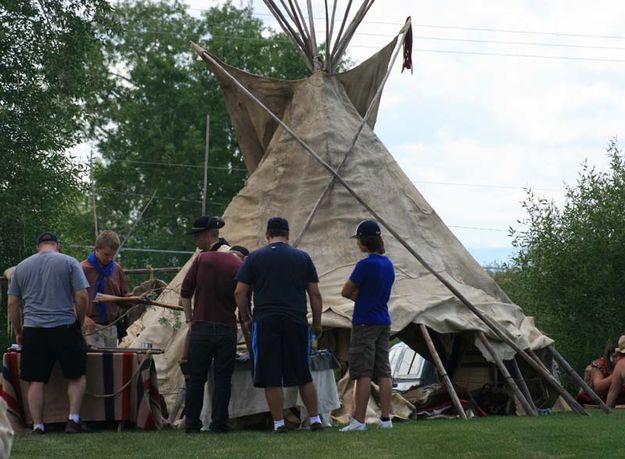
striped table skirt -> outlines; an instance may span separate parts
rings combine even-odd
[[[123,421],[133,423],[139,428],[149,430],[162,427],[162,420],[156,372],[152,356],[148,354],[122,353],[105,353],[89,352],[87,356],[87,387],[80,414],[83,421]],[[2,375],[0,379],[0,395],[7,403],[9,412],[15,420],[27,425],[32,423],[27,401],[27,383],[19,379],[20,353],[10,352],[3,355]],[[45,393],[44,423],[66,422],[68,413],[67,383],[63,378],[58,364],[56,364]]]

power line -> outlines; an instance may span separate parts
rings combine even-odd
[[[533,31],[509,29],[505,29],[482,27],[456,26],[441,25],[419,24],[412,23],[413,27],[460,30],[476,31],[483,32],[508,33],[530,35],[542,35],[566,37],[585,38],[625,40],[625,36],[615,35],[602,35],[592,34],[570,33],[555,32]]]
[[[534,55],[528,54],[504,53],[464,51],[445,50],[441,50],[417,48],[413,48],[413,51],[420,52],[434,53],[453,54],[478,55],[486,56],[507,57],[532,58],[551,60],[568,60],[577,61],[600,62],[621,63],[625,63],[625,59],[614,59],[592,58],[577,57],[557,56]]]
[[[446,186],[467,187],[479,188],[494,189],[504,189],[523,190],[530,189],[538,191],[563,191],[559,189],[543,188],[536,188],[528,186],[526,187],[506,185],[488,185],[482,184],[460,183],[446,182],[430,181],[414,180],[413,183],[416,183],[432,185],[441,185]]]
[[[104,189],[108,193],[123,195],[127,195],[141,197],[149,197],[152,195],[146,194],[118,191],[110,187],[104,187],[100,186],[99,188],[100,190]],[[160,196],[160,195],[156,198],[159,199],[168,200],[178,202],[187,202],[200,203],[203,201],[201,200],[187,199],[183,198],[179,198],[167,196]],[[221,206],[225,205],[225,203],[214,201],[208,201],[207,204],[217,206]]]
[[[470,226],[452,225],[447,225],[449,228],[464,229],[482,231],[504,232],[508,232],[510,230],[506,229],[495,228],[477,227]]]
[[[493,40],[471,39],[439,37],[424,36],[413,36],[414,39],[418,39],[442,41],[469,42],[471,43],[494,44],[502,44],[520,46],[558,47],[581,49],[592,49],[615,50],[625,50],[625,47],[607,46],[585,45],[570,44],[550,43],[537,42],[515,41]]]
[[[449,50],[417,48],[413,48],[413,51],[420,52],[451,54],[478,55],[496,57],[507,57],[528,58],[550,60],[561,60],[612,63],[625,63],[625,59],[594,58],[588,57],[561,56],[512,53],[490,52]],[[251,37],[229,36],[211,35],[211,37],[220,38],[237,41],[244,40],[267,44],[272,44],[261,38]],[[449,39],[432,37],[433,40],[451,40],[465,42],[471,42],[501,44],[506,44],[504,42],[481,40],[459,39]],[[609,47],[600,47],[577,45],[568,45],[570,47],[577,48],[625,50],[625,48]],[[181,36],[181,34],[170,32],[148,31],[140,31],[141,34],[164,34]],[[379,49],[379,46],[369,45],[360,45],[351,43],[350,47],[354,48],[375,49]],[[547,44],[543,44],[539,46],[567,46],[567,45]],[[274,40],[283,43],[291,43],[287,40]],[[507,44],[515,44],[513,41]],[[523,43],[527,45],[531,45],[531,43]]]
[[[507,33],[527,35],[540,35],[579,38],[610,39],[617,40],[625,40],[625,36],[619,35],[586,34],[582,33],[553,32],[547,31],[511,29],[505,29],[489,27],[485,27],[456,25],[439,25],[418,23],[412,22],[413,28],[427,28],[451,30],[462,30],[483,32],[496,33]],[[363,20],[361,24],[387,25],[400,27],[404,25],[404,21],[393,22],[381,21]],[[253,16],[269,17],[274,18],[274,15],[270,13],[252,13]],[[208,12],[210,9],[192,8],[189,7],[188,10],[204,12]],[[317,17],[313,16],[313,20],[325,23],[325,17]],[[335,19],[335,23],[343,21],[341,17],[340,19]]]
[[[205,165],[198,165],[178,163],[158,162],[147,161],[143,161],[124,159],[115,159],[114,162],[126,162],[140,164],[167,166],[177,167],[198,168],[203,169]],[[243,168],[230,167],[226,166],[207,166],[207,169],[215,170],[236,171],[247,172],[247,169]]]

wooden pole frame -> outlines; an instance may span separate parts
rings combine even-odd
[[[442,362],[427,328],[424,324],[418,324],[431,356],[434,361],[439,377],[443,382],[449,394],[453,404],[460,417],[465,420],[468,419],[457,394]]]
[[[376,103],[379,99],[393,66],[400,49],[401,49],[409,23],[399,32],[398,36],[403,33],[402,41],[397,45],[386,73],[382,81],[370,103],[350,146],[336,169],[338,174],[352,152],[362,131],[366,125]],[[332,175],[326,186],[312,208],[302,228],[298,234],[293,240],[292,246],[297,247],[303,236],[308,229],[314,217],[322,202],[332,188],[336,180],[336,176]]]
[[[521,371],[515,356],[510,362],[509,366],[512,368],[512,372],[514,373],[513,377],[515,377],[517,384],[523,393],[529,404],[530,404],[534,411],[539,412],[531,396],[529,389]]]
[[[552,345],[547,346],[548,351],[550,352],[553,357],[575,381],[578,384],[583,388],[585,392],[589,394],[591,397],[606,414],[610,414],[611,410],[607,405],[596,393],[575,371],[559,352],[555,348],[552,343]]]
[[[532,416],[536,416],[537,412],[532,407],[524,396],[501,359],[497,355],[492,345],[484,334],[483,332],[478,332],[478,337],[490,355],[504,378],[506,383],[520,403],[526,415]]]
[[[546,372],[550,374],[555,379],[550,370],[542,361],[534,351],[528,348],[528,353],[537,364]],[[574,399],[576,403],[572,405],[570,404],[568,398],[566,401],[569,405],[572,411],[576,412],[578,414],[587,414],[584,408]],[[580,409],[581,406],[581,411]]]
[[[358,202],[415,258],[435,277],[463,304],[478,318],[500,339],[506,343],[530,365],[546,379],[549,383],[580,414],[588,415],[584,408],[567,392],[553,376],[538,364],[505,333],[499,328],[498,324],[480,310],[448,280],[440,273],[431,267],[428,262],[411,247],[400,234],[365,201],[356,192],[340,175],[287,125],[221,65],[205,50],[197,45],[193,44],[202,58],[220,70],[229,79],[248,97],[252,100],[268,114],[297,142],[301,145],[303,149],[331,174],[336,177],[336,179],[352,196]]]

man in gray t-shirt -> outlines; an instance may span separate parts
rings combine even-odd
[[[17,343],[22,345],[20,378],[29,382],[28,401],[33,421],[33,432],[42,433],[46,430],[43,424],[44,390],[54,365],[58,360],[64,377],[68,380],[69,416],[66,433],[81,433],[89,430],[80,422],[79,413],[86,386],[86,346],[81,333],[81,326],[84,319],[88,300],[87,288],[89,284],[77,260],[59,252],[60,244],[54,233],[43,233],[37,240],[37,253],[19,263],[14,271],[8,291],[9,318],[13,326]],[[19,302],[23,302],[23,327]]]

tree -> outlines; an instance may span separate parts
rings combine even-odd
[[[190,41],[196,41],[229,64],[257,74],[282,78],[300,78],[307,74],[307,70],[286,38],[267,30],[260,20],[253,18],[251,8],[237,9],[230,3],[207,10],[199,17],[191,16],[182,2],[159,2],[138,1],[120,3],[115,10],[115,22],[120,26],[106,38],[105,56],[100,73],[106,76],[99,100],[90,107],[90,112],[98,114],[91,120],[91,134],[103,159],[96,169],[99,226],[117,230],[123,236],[128,235],[154,193],[154,198],[133,231],[127,246],[168,250],[194,250],[193,240],[183,234],[201,211],[206,113],[210,114],[210,148],[208,178],[207,214],[220,215],[231,198],[244,184],[246,171],[217,81],[191,48]],[[144,266],[148,263],[158,266],[178,266],[189,257],[184,254],[152,254],[124,252],[122,258],[124,265]],[[92,242],[92,232],[85,228],[82,243]]]
[[[586,364],[599,355],[608,339],[616,339],[625,332],[625,258],[622,251],[625,245],[625,159],[615,140],[611,140],[607,149],[610,160],[610,169],[602,173],[585,163],[574,186],[567,186],[565,202],[561,208],[551,201],[538,197],[529,191],[524,206],[528,216],[523,222],[528,228],[514,234],[514,245],[518,249],[511,277],[516,286],[512,298],[537,318],[539,327],[553,337],[578,370],[583,370]]]
[[[107,23],[106,16],[110,9],[105,0],[6,0],[0,4],[0,123],[0,268],[7,268],[33,252],[37,233],[49,229],[61,231],[67,214],[71,211],[82,188],[81,168],[63,152],[79,141],[83,126],[84,103],[93,93],[97,79],[88,69],[93,68],[89,63],[100,58],[100,43],[95,32],[96,26],[104,29]]]

